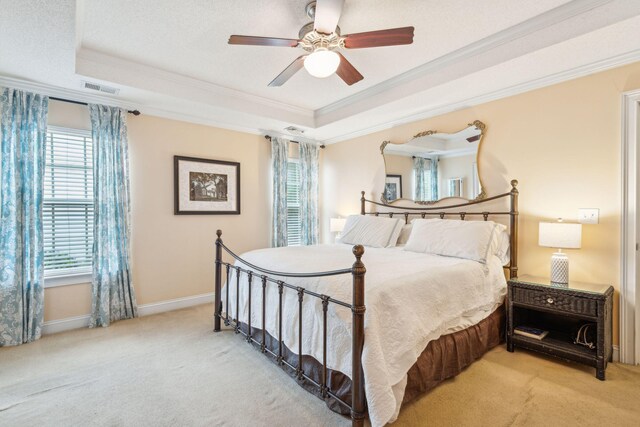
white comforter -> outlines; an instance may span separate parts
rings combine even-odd
[[[486,317],[503,301],[506,290],[506,283],[500,261],[494,256],[484,265],[474,261],[405,251],[398,248],[384,249],[366,248],[363,261],[367,270],[365,277],[365,292],[366,304],[363,366],[369,415],[373,426],[381,426],[396,419],[404,395],[407,373],[429,342],[447,333],[473,325]],[[249,262],[269,270],[292,272],[315,272],[347,268],[353,264],[352,246],[341,244],[301,247],[290,247],[255,250],[240,256]],[[330,303],[328,326],[328,367],[351,376],[351,311]],[[305,296],[303,306],[303,353],[322,361],[322,314],[321,303],[317,298]],[[348,275],[306,279],[282,278],[288,283],[350,303],[352,298],[352,276]],[[298,300],[295,290],[285,289],[283,311],[283,340],[289,349],[298,352]],[[278,290],[275,284],[267,283],[267,304],[266,329],[272,336],[277,337]],[[252,326],[261,328],[262,285],[259,276],[254,276],[252,288]],[[248,310],[246,273],[241,275],[239,319],[246,323]],[[229,292],[229,315],[235,318],[236,292],[236,278],[232,271]],[[226,309],[226,290],[222,290],[223,309]]]

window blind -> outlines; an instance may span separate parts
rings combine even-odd
[[[424,176],[425,190],[425,201],[433,201],[432,186],[432,176],[430,170],[425,172]]]
[[[55,128],[50,127],[47,132],[44,186],[43,211],[44,241],[44,267],[46,276],[74,274],[91,272],[93,236],[93,146],[90,132]]]
[[[300,174],[299,163],[296,161],[289,161],[287,165],[287,228],[288,246],[299,246],[301,243],[301,230],[300,207]]]

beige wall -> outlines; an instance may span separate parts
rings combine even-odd
[[[329,217],[359,212],[360,191],[365,189],[367,198],[379,199],[386,171],[378,148],[382,141],[403,142],[422,130],[435,128],[452,132],[476,119],[487,123],[487,133],[480,151],[479,167],[483,182],[489,195],[508,191],[510,179],[520,180],[520,274],[547,275],[551,250],[537,246],[539,220],[560,217],[575,221],[579,207],[600,208],[600,224],[583,226],[583,249],[569,251],[572,279],[611,284],[619,289],[621,192],[620,139],[620,94],[640,87],[640,63],[627,66],[433,118],[415,122],[329,146],[321,156],[321,231],[324,242],[333,241],[328,229]],[[134,283],[140,305],[213,291],[212,253],[215,229],[222,228],[227,243],[241,251],[269,245],[269,145],[259,136],[142,115],[129,121],[132,186],[133,257]],[[173,154],[238,161],[242,163],[242,216],[173,216]],[[45,320],[51,320],[89,313],[89,285],[74,285],[45,290]],[[86,107],[51,102],[49,120],[53,125],[89,128]],[[618,334],[616,296],[615,343]]]
[[[413,180],[413,161],[411,157],[388,154],[383,155],[386,168],[386,174],[397,175],[401,175],[402,179],[402,197],[404,198],[413,199],[413,189],[414,185]]]
[[[487,124],[487,132],[480,151],[479,167],[483,182],[490,196],[510,190],[509,181],[514,178],[520,181],[520,221],[519,260],[520,274],[548,275],[550,255],[554,250],[537,246],[539,220],[561,217],[576,221],[578,207],[600,208],[600,224],[583,226],[583,249],[567,251],[571,260],[571,277],[576,280],[611,284],[618,290],[620,278],[621,159],[621,92],[640,88],[640,63],[630,65],[433,118],[415,122],[329,146],[324,154],[323,184],[326,189],[323,208],[323,221],[334,215],[346,215],[359,212],[360,191],[365,189],[368,198],[378,199],[384,180],[384,166],[378,147],[382,141],[403,142],[424,129],[454,131],[477,119]],[[618,296],[616,292],[614,320],[614,341],[618,343]],[[330,233],[324,232],[324,241],[330,241]]]
[[[216,229],[222,229],[225,243],[240,252],[269,245],[270,195],[269,173],[270,149],[264,137],[142,115],[137,117],[130,116],[128,122],[131,181],[132,215],[132,262],[134,286],[139,305],[213,292],[213,247]],[[241,162],[241,215],[173,215],[173,155],[180,155]],[[88,314],[90,310],[90,284],[82,284],[45,289],[45,321]],[[49,124],[86,129],[91,129],[86,107],[52,101],[50,105]]]

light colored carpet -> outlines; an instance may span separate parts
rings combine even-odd
[[[231,332],[212,333],[212,305],[198,307],[116,323],[107,329],[81,330],[45,337],[34,344],[0,349],[0,426],[287,426],[292,425],[323,426],[350,425],[350,420],[329,411],[323,402],[302,389],[278,367]],[[640,367],[612,364],[607,370],[607,382],[595,380],[593,369],[563,363],[522,351],[510,355],[502,346],[493,350],[458,376],[404,408],[395,425],[464,426],[556,426],[640,425]]]

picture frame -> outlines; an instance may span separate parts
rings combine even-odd
[[[240,163],[236,162],[181,156],[174,156],[174,215],[239,215],[241,211],[240,182]]]
[[[402,175],[387,174],[385,180],[385,200],[391,201],[402,198]]]
[[[457,177],[449,178],[448,181],[449,193],[449,197],[455,197],[459,198],[463,197],[464,191],[463,182],[463,178]]]

